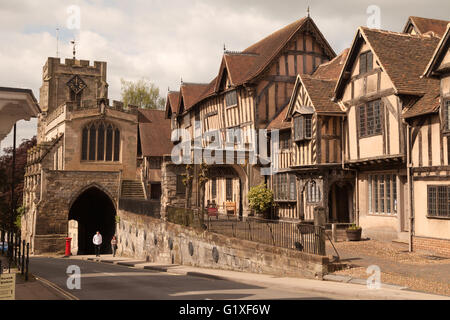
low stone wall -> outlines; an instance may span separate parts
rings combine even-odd
[[[295,276],[309,278],[321,278],[327,273],[329,261],[328,257],[317,256],[293,250],[270,246],[254,242],[228,237],[218,234],[193,229],[145,216],[137,215],[122,210],[119,211],[120,221],[117,226],[118,244],[118,254],[148,261],[169,264],[178,264],[201,267],[269,274],[281,276]]]

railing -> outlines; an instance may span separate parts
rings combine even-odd
[[[305,252],[324,256],[326,255],[325,244],[326,233],[323,227],[306,224],[249,217],[242,221],[235,219],[231,220],[227,217],[220,216],[217,218],[208,218],[207,223],[207,227],[210,232],[218,233],[245,240],[253,241],[266,244]]]
[[[4,230],[0,230],[0,237],[1,245],[0,252],[2,256],[8,257],[8,273],[12,272],[11,271],[11,267],[17,267],[21,274],[24,275],[25,281],[28,281],[29,267],[29,255],[30,245],[25,240],[21,240],[20,232],[14,233],[8,232]],[[4,270],[4,266],[2,266],[2,260],[0,260],[0,274],[2,274]]]
[[[326,255],[326,251],[325,242],[328,237],[323,227],[310,224],[273,220],[251,217],[245,217],[245,220],[240,220],[239,217],[227,215],[208,216],[206,208],[204,215],[204,221],[203,226],[199,215],[200,209],[189,209],[167,206],[167,221],[185,226],[206,228],[208,231],[236,238],[299,251],[324,256]]]

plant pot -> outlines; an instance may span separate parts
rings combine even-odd
[[[347,239],[350,241],[360,241],[361,239],[362,228],[358,228],[360,229],[351,230],[347,229],[346,231]]]

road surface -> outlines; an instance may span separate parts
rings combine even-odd
[[[71,259],[55,258],[33,257],[30,262],[30,270],[35,276],[44,278],[70,294],[81,300],[113,300],[117,299],[124,300],[156,300],[187,299],[191,300],[244,299],[340,299],[339,295],[314,293],[308,290],[302,291],[286,288],[279,288],[232,281],[194,276],[171,274],[167,272],[161,272],[149,270],[142,270],[118,265]],[[81,273],[81,289],[74,289],[70,290],[67,286],[67,281],[69,276],[66,272],[70,264],[79,266]]]

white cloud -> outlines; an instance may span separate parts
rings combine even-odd
[[[353,0],[349,1],[305,1],[291,0],[279,1],[243,0],[202,1],[198,0],[144,1],[73,0],[69,1],[51,0],[40,1],[30,0],[17,0],[0,2],[0,86],[31,88],[38,98],[42,68],[48,56],[56,56],[56,27],[60,27],[60,56],[71,58],[72,48],[69,42],[75,34],[77,41],[77,57],[87,60],[108,61],[108,78],[111,99],[120,99],[120,78],[131,80],[146,78],[155,83],[164,95],[168,87],[177,90],[182,76],[184,81],[199,82],[209,82],[218,72],[224,42],[229,50],[241,50],[280,28],[306,15],[306,7],[310,4],[312,17],[337,53],[349,46],[359,25],[364,25],[367,19],[366,10],[369,5],[378,5],[381,10],[382,28],[400,32],[409,15],[447,19],[450,11],[450,2],[446,0],[430,1]],[[81,10],[81,30],[75,32],[66,28],[67,8],[71,5],[78,5]]]

